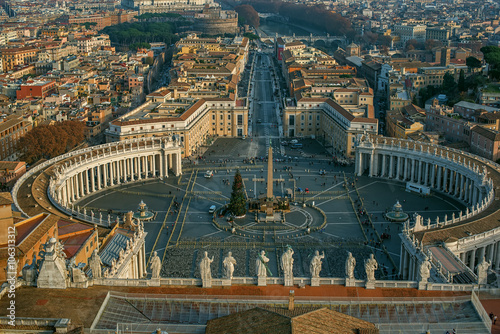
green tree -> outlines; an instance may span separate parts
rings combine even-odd
[[[453,92],[456,89],[457,85],[453,76],[453,75],[448,72],[443,76],[443,79],[442,90],[446,92],[445,93],[449,94]]]
[[[229,210],[233,215],[237,216],[241,216],[245,215],[247,210],[246,207],[246,200],[243,188],[243,183],[241,175],[237,169],[234,179],[232,187],[232,191],[229,206]]]
[[[472,56],[466,58],[466,64],[469,69],[470,72],[471,70],[472,69],[481,68],[482,64],[482,62],[478,59]]]
[[[466,87],[465,76],[463,69],[460,70],[460,71],[458,83],[458,88],[460,92],[462,92],[466,91]]]

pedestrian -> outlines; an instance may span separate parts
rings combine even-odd
[[[493,320],[493,324],[496,324],[497,319],[497,315],[494,315]]]

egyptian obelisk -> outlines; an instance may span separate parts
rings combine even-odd
[[[273,199],[274,199],[273,192],[273,167],[272,148],[270,144],[268,152],[268,164],[267,185],[267,201],[272,203]]]

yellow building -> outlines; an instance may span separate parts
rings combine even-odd
[[[340,154],[346,157],[350,158],[354,157],[354,151],[357,136],[365,132],[370,133],[377,134],[378,128],[378,120],[373,118],[361,117],[356,117],[336,102],[328,98],[302,98],[297,102],[297,106],[285,107],[283,115],[283,124],[285,137],[309,137],[318,139],[324,145],[327,150],[333,154]]]
[[[248,110],[245,100],[235,100],[228,98],[211,98],[201,99],[193,103],[193,99],[179,99],[173,100],[167,99],[168,95],[151,97],[151,93],[148,97],[149,101],[127,114],[111,122],[105,133],[107,142],[118,141],[136,138],[170,136],[176,136],[183,144],[184,148],[182,152],[183,158],[196,153],[199,148],[206,143],[210,137],[240,137],[248,134]]]

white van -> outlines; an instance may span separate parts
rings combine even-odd
[[[217,206],[214,205],[210,206],[209,211],[210,214],[212,214],[216,211],[216,207]]]
[[[290,144],[297,144],[298,142],[298,140],[296,139],[292,139],[290,142]]]

